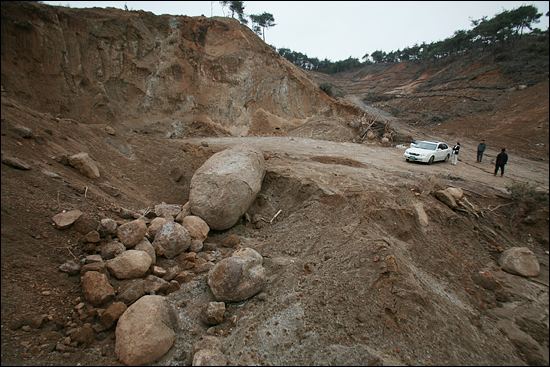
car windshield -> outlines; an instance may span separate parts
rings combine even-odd
[[[416,147],[421,149],[432,150],[436,150],[437,145],[436,143],[422,142],[418,142]]]

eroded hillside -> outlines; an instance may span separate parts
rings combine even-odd
[[[415,64],[360,71],[355,75],[311,76],[280,57],[251,31],[232,19],[176,16],[112,9],[70,9],[33,3],[2,2],[2,190],[2,288],[2,365],[122,365],[115,355],[116,327],[102,327],[101,317],[109,304],[93,307],[83,295],[80,274],[72,275],[59,269],[70,260],[82,263],[93,254],[107,259],[107,249],[119,239],[102,235],[97,243],[88,239],[102,219],[114,219],[119,226],[139,217],[150,223],[157,204],[186,205],[194,172],[214,153],[245,142],[257,145],[264,151],[266,172],[259,195],[242,218],[230,230],[210,231],[198,253],[185,253],[185,262],[158,256],[156,265],[166,271],[165,280],[179,279],[179,290],[164,295],[181,317],[173,346],[155,365],[191,365],[198,343],[209,335],[218,338],[226,365],[548,365],[548,146],[515,145],[503,132],[537,142],[548,134],[548,79],[522,85],[521,75],[515,81],[482,63],[456,70],[435,65],[420,71]],[[212,326],[201,321],[203,307],[214,299],[205,279],[208,268],[244,246],[261,253],[268,280],[262,291],[243,302],[228,302],[222,323]],[[460,139],[463,146],[457,167],[443,162],[427,165],[404,162],[402,154],[410,139]],[[541,269],[538,276],[518,276],[503,270],[499,262],[504,251],[523,246],[533,253]],[[89,178],[69,164],[68,156],[86,151],[100,170],[100,178]],[[494,177],[492,162],[502,143],[512,152],[504,177]],[[57,229],[51,217],[76,208],[84,215],[68,229]],[[435,196],[435,190],[460,187],[464,196],[453,209]],[[348,91],[348,99],[329,97],[316,86],[326,80]],[[378,116],[377,135],[360,142],[361,129]],[[475,149],[481,136],[490,144],[482,164],[475,163]],[[119,297],[132,283],[109,275],[109,282]],[[477,122],[483,115],[490,122],[482,129]]]

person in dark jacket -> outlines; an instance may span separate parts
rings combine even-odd
[[[477,150],[477,163],[481,163],[482,161],[483,154],[486,149],[486,145],[485,140],[481,140],[481,143],[478,145]]]
[[[503,147],[501,153],[498,154],[495,161],[495,165],[494,176],[496,176],[498,172],[499,168],[501,171],[501,177],[503,176],[504,172],[504,167],[507,162],[508,158],[505,147],[504,149]]]

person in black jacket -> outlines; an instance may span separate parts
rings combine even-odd
[[[503,147],[501,153],[498,154],[495,161],[495,165],[494,176],[496,176],[498,172],[498,171],[500,167],[501,173],[501,177],[503,176],[504,172],[504,167],[507,162],[508,158],[505,147],[504,149]]]

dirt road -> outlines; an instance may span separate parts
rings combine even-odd
[[[184,142],[198,144],[205,142],[212,148],[225,148],[244,143],[252,143],[257,145],[272,157],[268,162],[268,170],[283,171],[296,177],[309,178],[329,191],[341,190],[358,185],[370,186],[375,185],[412,185],[432,175],[442,179],[449,179],[473,190],[483,191],[482,186],[500,193],[507,193],[506,187],[517,182],[528,182],[533,185],[539,186],[547,191],[549,182],[548,178],[549,168],[545,162],[538,162],[511,155],[505,169],[504,177],[493,177],[494,163],[497,152],[490,150],[486,151],[482,164],[476,163],[475,146],[464,144],[456,167],[449,163],[437,162],[432,165],[408,162],[402,157],[406,146],[390,147],[382,147],[375,143],[370,144],[340,143],[318,140],[288,137],[248,137],[234,138],[215,138],[185,139]]]

